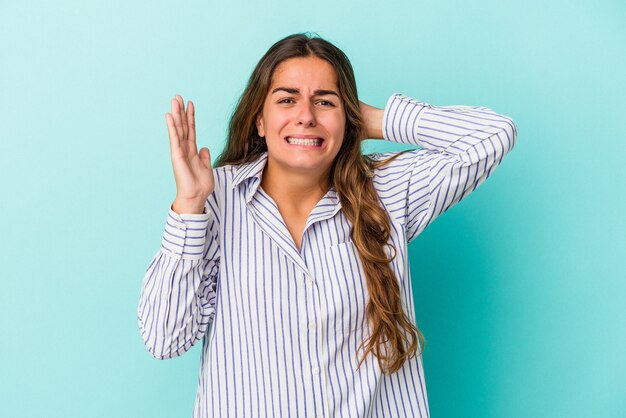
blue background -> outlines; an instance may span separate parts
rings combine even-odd
[[[209,146],[214,160],[224,145],[227,120],[256,62],[274,42],[293,32],[314,31],[346,51],[355,69],[361,101],[383,108],[389,95],[397,91],[436,105],[480,105],[512,117],[520,130],[516,147],[484,185],[433,223],[410,247],[418,324],[427,338],[424,364],[432,417],[626,417],[626,209],[625,130],[626,4],[622,1],[410,1],[222,2],[108,1],[4,2],[0,3],[0,212],[0,417],[190,417],[196,390],[200,345],[181,358],[158,362],[148,354],[140,338],[136,316],[141,280],[152,256],[158,251],[167,211],[175,193],[165,118],[171,97],[178,93],[197,104],[198,146]],[[381,141],[366,141],[365,152],[402,150],[404,146]]]

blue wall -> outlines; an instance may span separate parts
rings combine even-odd
[[[626,417],[626,220],[626,136],[624,132],[626,5],[623,1],[427,1],[366,2],[321,0],[299,4],[289,1],[221,3],[109,0],[85,2],[2,2],[0,8],[0,186],[2,191],[0,237],[0,417],[190,417],[196,390],[200,346],[178,359],[157,362],[144,348],[137,327],[136,310],[143,273],[159,245],[167,211],[175,193],[165,118],[170,98],[179,93],[196,104],[199,145],[210,147],[214,159],[223,148],[228,117],[254,65],[271,44],[292,32],[313,31],[340,46],[354,63],[361,100],[382,108],[391,93],[400,92],[437,105],[481,105],[512,117],[519,128],[518,145],[484,185],[441,217],[410,245],[418,324],[426,336],[425,370],[432,417]],[[367,141],[366,152],[404,149],[400,145]]]

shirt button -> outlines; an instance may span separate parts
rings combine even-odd
[[[312,277],[308,276],[306,280],[306,283],[309,284],[313,284],[314,280]]]
[[[181,254],[182,253],[181,249],[177,248],[174,248],[173,251],[173,253],[177,254]]]
[[[314,330],[315,330],[316,326],[317,325],[313,322],[310,322],[309,325],[309,329]]]
[[[312,370],[312,373],[316,375],[320,373],[320,369],[318,367],[314,367]]]

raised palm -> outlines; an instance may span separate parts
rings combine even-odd
[[[214,191],[214,177],[208,148],[202,148],[197,152],[194,112],[193,102],[189,101],[186,111],[183,98],[179,94],[171,101],[172,109],[171,114],[166,112],[166,118],[168,130],[172,163],[177,189],[176,202],[190,211],[194,208],[202,209],[207,198]]]

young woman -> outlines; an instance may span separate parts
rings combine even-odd
[[[258,62],[230,120],[227,145],[213,168],[208,148],[197,150],[193,103],[178,96],[172,100],[172,111],[166,115],[177,194],[169,210],[161,247],[148,267],[142,285],[138,313],[141,335],[151,354],[160,359],[179,357],[202,338],[202,354],[194,417],[410,417],[429,417],[422,359],[424,338],[416,326],[407,245],[436,218],[475,189],[489,176],[515,144],[518,129],[510,118],[485,107],[436,106],[396,93],[389,98],[384,108],[376,108],[359,101],[352,66],[343,52],[322,38],[297,33],[276,42]],[[361,154],[361,139],[374,138],[417,145],[422,148],[398,153]]]

